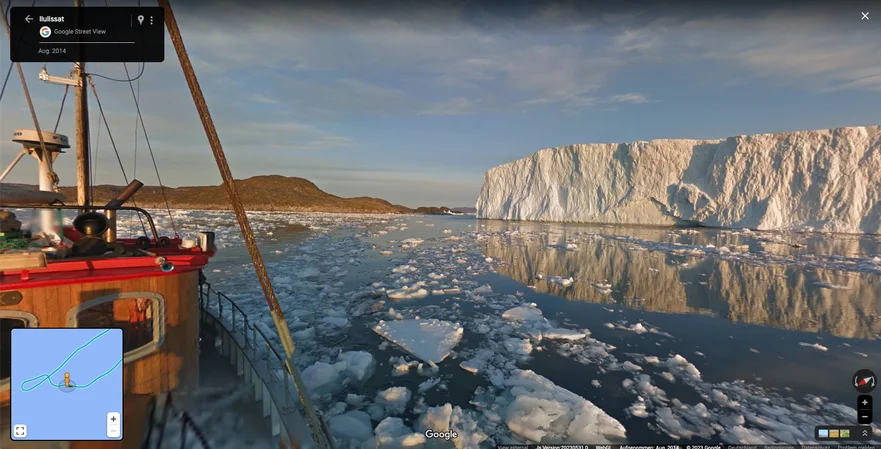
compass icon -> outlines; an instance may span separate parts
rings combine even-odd
[[[861,369],[854,374],[853,381],[853,387],[860,393],[866,394],[871,392],[876,387],[876,377],[874,373],[867,369]]]

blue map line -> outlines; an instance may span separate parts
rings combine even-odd
[[[42,384],[47,381],[54,387],[64,387],[64,384],[56,384],[50,380],[50,377],[54,375],[59,371],[81,350],[85,348],[102,336],[109,332],[112,329],[106,329],[91,339],[83,345],[74,350],[64,361],[60,366],[50,373],[40,375],[22,382],[20,389],[24,392],[28,392],[34,390]],[[90,382],[84,385],[73,385],[69,388],[87,388],[92,385],[97,381],[109,374],[122,364],[123,359],[120,359],[112,368],[98,376]],[[32,387],[26,389],[25,385],[42,378],[42,380]]]

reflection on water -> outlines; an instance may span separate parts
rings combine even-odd
[[[845,338],[879,339],[881,330],[881,274],[839,271],[787,263],[794,260],[865,258],[881,253],[876,237],[793,234],[759,234],[712,230],[683,230],[490,222],[482,222],[485,235],[480,241],[483,254],[503,262],[495,268],[498,272],[539,291],[578,301],[617,304],[653,312],[700,314],[723,317],[729,320],[796,330],[826,333]],[[651,251],[642,246],[616,239],[618,235],[634,236],[644,241],[722,247],[749,254],[751,264],[694,251]],[[552,276],[573,277],[576,281],[567,286],[547,279]]]

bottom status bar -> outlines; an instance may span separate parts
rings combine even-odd
[[[850,444],[846,443],[826,444],[819,443],[817,444],[497,444],[495,449],[881,449],[881,445],[873,444]]]

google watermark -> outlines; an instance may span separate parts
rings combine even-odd
[[[443,439],[449,441],[453,439],[458,438],[459,434],[454,431],[439,432],[429,429],[424,432],[425,438],[432,439]]]

